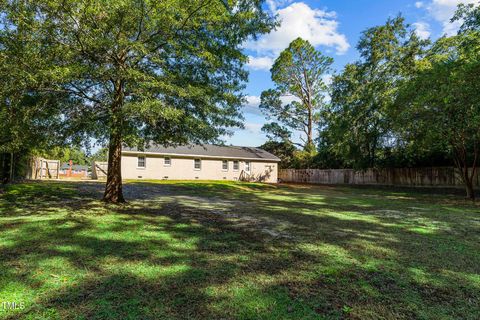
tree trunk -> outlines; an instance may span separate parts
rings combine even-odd
[[[469,168],[468,163],[463,159],[467,159],[466,158],[461,158],[457,156],[458,157],[454,157],[454,160],[459,171],[461,176],[462,181],[464,184],[466,192],[466,198],[475,201],[474,181],[476,169],[476,159],[473,163],[472,173],[470,176],[469,172]]]
[[[472,169],[472,173],[470,175],[469,173],[468,164],[465,168],[464,174],[465,176],[464,178],[466,190],[466,195],[467,199],[474,201],[475,201],[474,179],[475,178],[476,166],[476,160],[474,160]]]
[[[107,179],[105,191],[103,198],[103,201],[110,203],[125,203],[122,188],[121,163],[122,139],[123,121],[122,108],[124,100],[124,82],[118,79],[114,84],[115,90],[114,97],[111,109],[112,114],[112,118],[110,131],[109,152],[108,162]]]
[[[14,179],[14,154],[12,151],[10,159],[10,176],[9,180],[11,183]]]
[[[467,199],[474,201],[475,201],[475,193],[473,185],[473,182],[469,179],[468,179],[465,184],[466,190],[466,195]]]
[[[6,155],[8,154],[4,153],[1,153],[2,160],[2,164],[0,168],[0,183],[4,184],[7,183],[8,177],[7,172]]]
[[[308,109],[307,130],[307,142],[304,148],[304,150],[310,153],[312,152],[314,148],[313,137],[313,118],[312,109],[309,105]]]
[[[307,143],[310,145],[314,144],[313,143],[313,124],[312,117],[313,116],[309,115],[308,124],[308,132]]]
[[[121,161],[122,139],[121,134],[117,132],[112,132],[110,137],[109,150],[108,164],[107,179],[105,191],[103,199],[105,202],[112,203],[124,203],[125,201],[123,195],[122,186],[121,165]]]

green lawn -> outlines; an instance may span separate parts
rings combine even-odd
[[[480,208],[458,197],[387,189],[272,185],[218,182],[157,182],[127,183],[123,189],[130,202],[123,206],[108,206],[100,202],[103,187],[100,183],[44,182],[10,185],[0,195],[0,318],[17,319],[480,319]],[[1,306],[4,301],[22,303],[24,308],[13,311]]]

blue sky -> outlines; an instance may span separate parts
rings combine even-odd
[[[334,71],[341,71],[344,65],[357,59],[358,55],[355,48],[362,31],[370,27],[382,24],[389,18],[401,13],[417,32],[419,36],[435,39],[444,34],[453,34],[458,26],[449,22],[451,17],[459,3],[471,3],[479,0],[427,0],[423,1],[407,0],[306,0],[302,1],[286,0],[267,0],[268,10],[273,14],[277,14],[282,22],[281,26],[275,31],[263,36],[256,42],[249,42],[245,44],[245,53],[251,58],[247,67],[250,73],[249,80],[245,93],[249,102],[243,108],[246,129],[235,131],[233,136],[223,138],[227,144],[246,146],[257,146],[266,141],[266,137],[261,133],[260,129],[266,120],[258,108],[259,98],[262,91],[272,87],[269,69],[274,60],[282,50],[288,46],[289,42],[297,37],[301,37],[310,41],[317,49],[334,58],[335,62],[333,66]],[[299,139],[298,134],[295,139]]]

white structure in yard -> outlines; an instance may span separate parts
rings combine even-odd
[[[123,148],[122,153],[122,179],[129,179],[208,180],[237,180],[276,183],[277,178],[279,158],[259,148],[211,145],[193,145],[174,147],[153,146],[144,150],[139,150],[135,148]]]

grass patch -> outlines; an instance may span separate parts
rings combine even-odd
[[[98,183],[56,182],[26,183],[7,186],[0,196],[0,319],[346,319],[479,319],[480,312],[480,207],[455,197],[407,190],[289,185],[271,185],[251,183],[196,181],[130,181],[124,187],[128,204],[120,206],[105,205],[100,200],[104,185]],[[2,302],[16,302],[25,307],[9,311]]]

